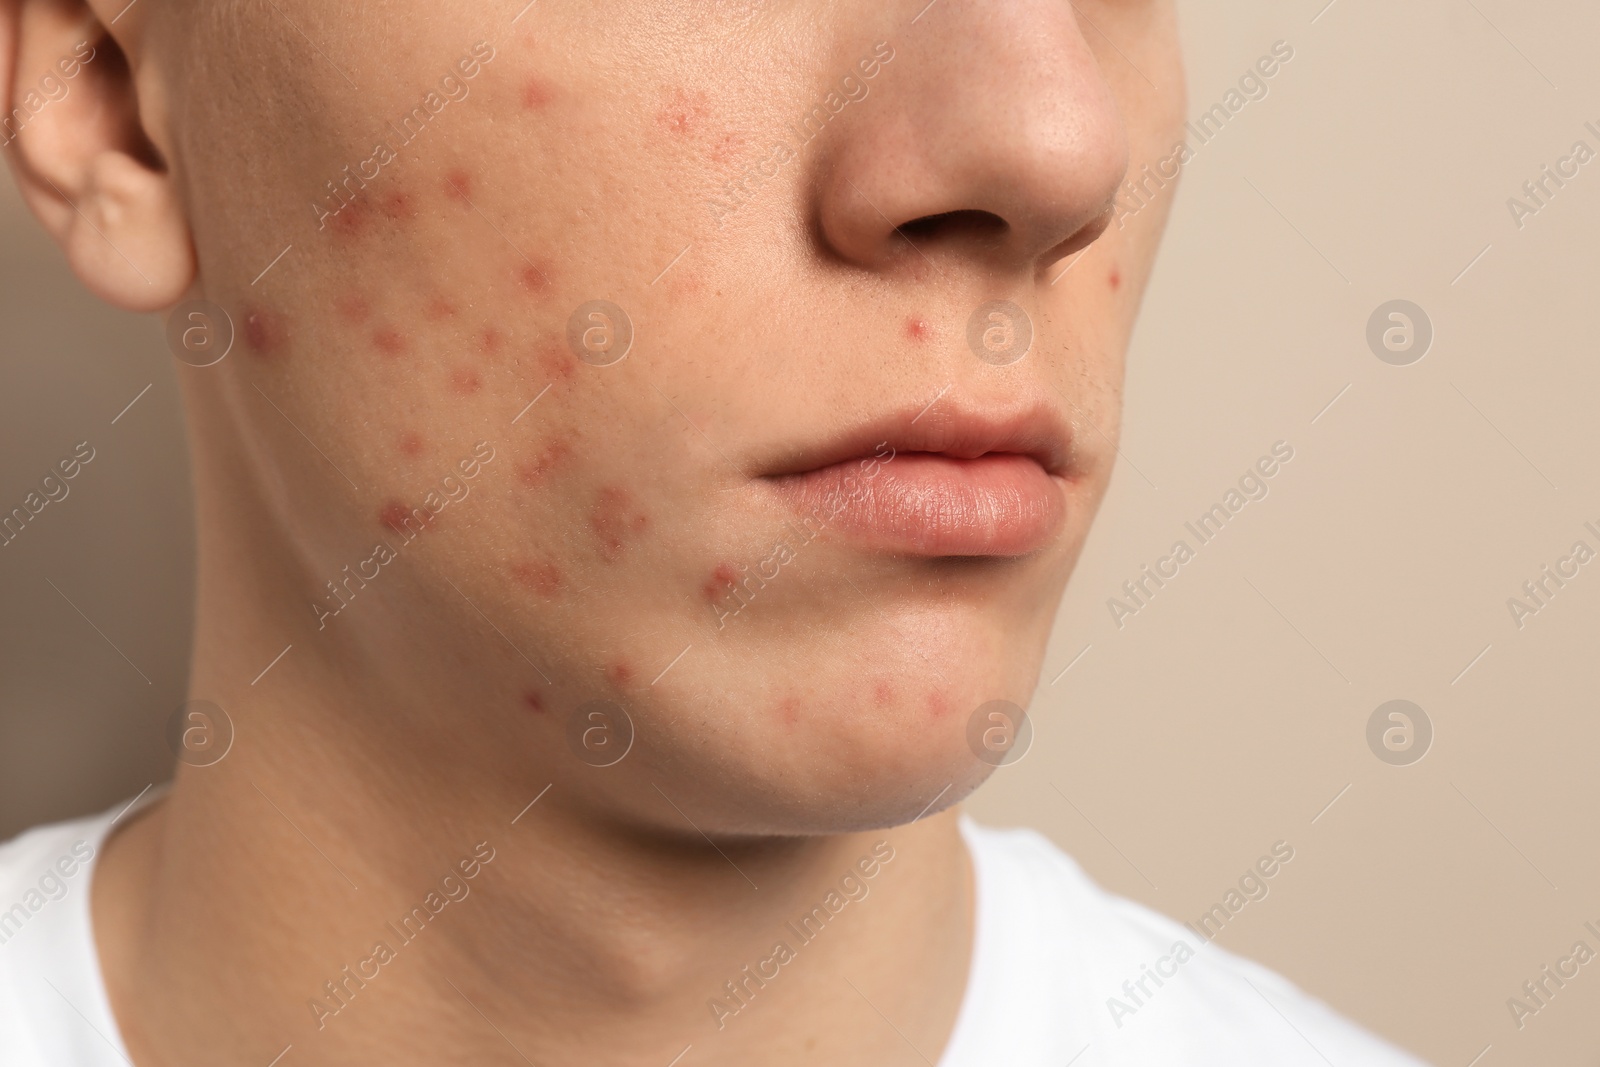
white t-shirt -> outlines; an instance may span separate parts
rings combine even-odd
[[[940,1067],[1295,1067],[1421,1067],[1417,1061],[1349,1023],[1265,968],[1235,957],[1159,914],[1100,890],[1066,855],[1033,831],[985,829],[963,818],[962,831],[974,860],[978,902],[975,948],[967,990]],[[123,806],[97,816],[35,829],[0,847],[0,1063],[7,1067],[126,1067],[129,1061],[102,982],[91,924],[89,884],[106,835]]]

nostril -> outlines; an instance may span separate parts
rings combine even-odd
[[[996,241],[1002,238],[1009,228],[1008,223],[997,215],[983,210],[963,209],[924,216],[900,225],[897,230],[915,244],[954,238],[978,239],[985,241]]]

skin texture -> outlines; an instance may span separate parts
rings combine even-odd
[[[1113,468],[1124,351],[1166,214],[1165,199],[1117,226],[1109,206],[1127,170],[1169,155],[1182,135],[1182,77],[1171,5],[1163,0],[682,3],[396,1],[380,6],[255,0],[0,0],[0,83],[11,107],[83,39],[97,55],[6,149],[21,189],[89,288],[120,307],[155,312],[196,297],[226,308],[237,339],[214,367],[178,366],[193,446],[201,555],[191,694],[224,707],[237,733],[226,760],[180,770],[173,791],[111,840],[95,883],[95,918],[112,1003],[138,1066],[267,1061],[291,1043],[293,1062],[666,1064],[688,1044],[684,1064],[933,1062],[954,1025],[971,949],[972,882],[953,807],[992,770],[967,747],[968,717],[987,700],[1029,702],[1058,600]],[[848,428],[897,413],[1003,415],[1047,405],[1073,430],[1064,524],[1043,548],[1015,558],[936,559],[878,551],[827,531],[723,625],[714,606],[793,519],[761,477]],[[721,1026],[706,1005],[881,842],[894,851],[861,900]],[[309,1004],[481,842],[495,855],[432,925],[329,1018]],[[1028,357],[1004,367],[977,360],[964,341],[972,310],[996,298],[1023,306],[1035,329]],[[636,333],[627,358],[605,367],[578,360],[566,339],[572,309],[599,298],[624,307]],[[575,709],[596,699],[625,707],[637,734],[624,760],[603,769],[576,759],[567,737]],[[780,167],[770,148],[848,73],[866,89]],[[445,101],[369,180],[328,187],[363,172],[431,89]]]

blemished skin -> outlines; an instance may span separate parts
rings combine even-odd
[[[1124,352],[1171,198],[1118,223],[1111,204],[1123,180],[1182,141],[1183,73],[1168,0],[697,0],[394,0],[381,4],[264,0],[0,0],[0,80],[8,113],[86,39],[96,52],[6,148],[19,187],[87,287],[114,305],[149,313],[201,298],[227,309],[237,335],[227,357],[209,368],[177,364],[192,444],[200,553],[191,696],[222,706],[236,729],[231,751],[213,766],[180,765],[173,789],[110,839],[95,880],[93,912],[111,1002],[137,1067],[214,1063],[307,1064],[563,1063],[682,1064],[913,1064],[936,1061],[953,1027],[971,957],[973,889],[955,806],[993,770],[968,745],[969,719],[985,701],[1029,703],[1060,596],[1114,466]],[[900,551],[842,523],[828,527],[776,570],[766,564],[794,516],[778,479],[866,426],[883,436],[1024,416],[1071,431],[1040,534],[1021,551]],[[877,848],[870,891],[741,1005],[726,988]],[[568,737],[575,709],[597,699],[625,707],[636,731],[631,750],[608,768],[578,759]],[[1022,306],[1034,329],[1028,355],[1005,366],[974,357],[967,320],[990,299]],[[624,308],[635,334],[625,358],[605,366],[576,358],[567,319],[591,299]],[[469,888],[371,975],[374,944],[463,861],[481,857]],[[809,142],[795,130],[830,91],[845,99]],[[730,593],[759,565],[770,579]]]

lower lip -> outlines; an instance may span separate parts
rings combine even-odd
[[[858,459],[775,479],[775,485],[797,512],[875,548],[925,556],[1021,556],[1047,546],[1065,521],[1066,505],[1063,487],[1030,456],[996,453],[966,460],[935,453],[901,453],[879,463],[870,474]]]

